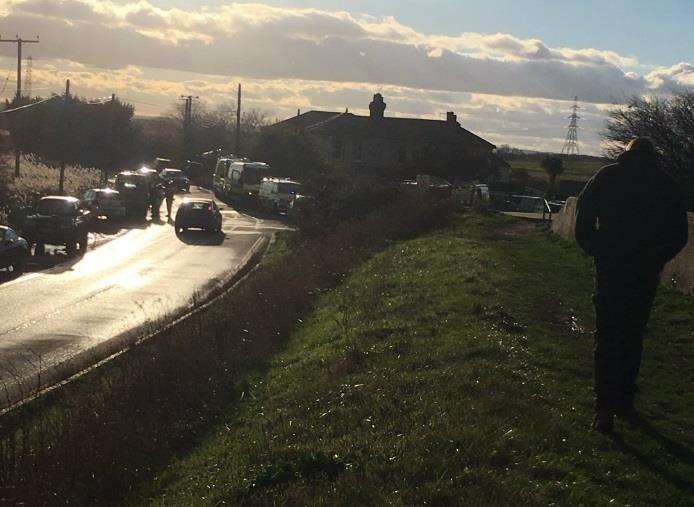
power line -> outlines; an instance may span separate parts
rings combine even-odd
[[[15,35],[15,39],[2,39],[0,36],[0,43],[12,43],[17,45],[17,69],[16,92],[16,98],[17,104],[20,104],[22,99],[22,92],[21,85],[22,45],[25,43],[39,43],[38,35],[35,39],[30,39],[26,40],[21,38],[19,35]],[[15,139],[15,177],[20,177],[20,163],[21,153]]]
[[[0,114],[6,114],[21,110],[22,110],[40,105],[47,102],[55,99],[60,97],[57,95],[41,101],[17,107],[12,109],[8,109],[0,111]]]
[[[16,97],[18,101],[21,100],[22,94],[21,80],[22,80],[21,72],[22,60],[22,45],[25,43],[37,43],[40,41],[38,36],[34,39],[23,39],[18,35],[13,39],[4,39],[0,37],[0,43],[12,43],[17,45],[17,77],[16,82],[17,86]]]

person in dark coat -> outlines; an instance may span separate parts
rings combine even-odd
[[[658,155],[649,139],[641,138],[632,141],[616,163],[603,168],[589,181],[579,197],[575,232],[578,245],[596,261],[596,289],[594,299],[596,313],[595,364],[596,415],[593,428],[604,433],[612,432],[615,416],[628,418],[635,415],[633,409],[636,381],[642,359],[643,337],[663,267],[686,245],[688,238],[688,222],[685,204],[676,183],[660,168]]]

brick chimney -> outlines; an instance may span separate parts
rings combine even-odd
[[[460,125],[457,120],[457,115],[453,112],[448,112],[447,115],[447,123],[452,126],[456,126],[459,127]]]
[[[384,101],[383,96],[379,93],[374,95],[373,101],[369,104],[370,115],[370,119],[377,121],[384,119],[384,115],[387,105]]]

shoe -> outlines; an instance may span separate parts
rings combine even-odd
[[[614,428],[614,415],[612,412],[604,411],[598,411],[595,416],[592,427],[593,430],[599,432],[603,434],[611,434]]]

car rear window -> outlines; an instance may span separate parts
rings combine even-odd
[[[45,215],[70,215],[75,209],[73,202],[60,199],[44,199],[40,201],[38,208],[38,213]]]
[[[205,202],[191,202],[190,205],[191,209],[199,211],[202,210],[206,209],[212,204]]]
[[[100,200],[113,200],[118,198],[118,194],[114,192],[97,192],[96,195]]]
[[[131,176],[121,176],[117,177],[116,183],[117,189],[140,189],[146,187],[146,180],[141,176],[129,175]]]

